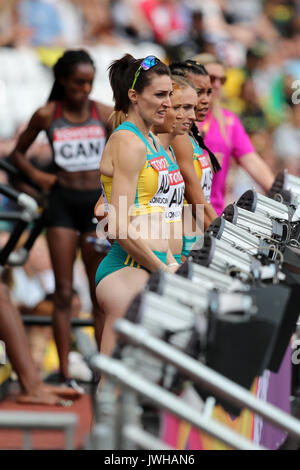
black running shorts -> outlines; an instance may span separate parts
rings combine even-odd
[[[94,207],[101,194],[101,189],[93,190],[76,190],[71,188],[55,185],[52,189],[49,197],[47,207],[44,214],[46,227],[64,227],[72,229],[82,233],[95,232],[97,224],[97,220],[94,216]]]

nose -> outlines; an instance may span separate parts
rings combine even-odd
[[[84,82],[83,88],[84,92],[88,95],[91,93],[92,87],[91,83],[87,82],[85,84]]]
[[[183,119],[183,117],[184,115],[182,110],[179,110],[176,116],[176,119],[179,120]]]
[[[190,113],[189,118],[190,120],[195,121],[196,119],[196,115],[194,110],[193,109]]]
[[[172,104],[171,106],[171,100],[169,95],[168,97],[166,97],[163,103],[164,106],[168,108],[171,108]]]
[[[205,93],[199,97],[199,103],[204,104],[208,104],[210,99],[210,96],[209,96]]]

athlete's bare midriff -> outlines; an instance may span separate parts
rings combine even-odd
[[[57,178],[57,183],[62,186],[77,190],[89,190],[100,189],[99,178],[99,171],[97,170],[86,171],[70,172],[62,171],[58,170],[56,174]]]
[[[152,251],[167,252],[169,247],[169,240],[166,234],[166,225],[164,218],[164,213],[155,212],[157,213],[144,214],[137,216],[131,218],[131,223],[136,229],[136,233],[138,237],[142,238]]]

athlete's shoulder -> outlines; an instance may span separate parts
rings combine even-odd
[[[112,113],[113,111],[113,106],[109,105],[106,104],[98,101],[94,101],[95,104],[100,111],[104,111]]]
[[[31,119],[32,123],[41,128],[42,129],[46,129],[50,126],[55,110],[55,102],[48,102],[48,103],[41,107],[36,110]]]
[[[222,108],[222,112],[225,117],[231,117],[235,119],[239,119],[238,115],[232,111],[226,108]]]
[[[124,146],[124,152],[128,151],[137,150],[143,150],[145,153],[145,144],[139,136],[130,130],[127,129],[117,128],[115,132],[110,136],[109,140],[111,143],[115,145]]]
[[[101,102],[92,100],[92,101],[96,107],[99,117],[104,124],[107,125],[111,124],[111,118],[113,111],[113,107],[109,105],[107,105]]]
[[[120,130],[114,133],[110,136],[108,141],[106,150],[110,153],[114,166],[116,165],[121,168],[128,170],[138,170],[142,167],[146,160],[146,150],[145,145],[139,137],[133,133],[127,130]]]
[[[178,149],[189,149],[192,145],[193,141],[192,137],[188,134],[183,134],[185,135],[180,135],[176,136],[172,142],[172,147]]]
[[[240,119],[237,114],[225,108],[222,108],[222,112],[225,119],[226,125],[231,126],[235,125],[238,123],[240,123]]]

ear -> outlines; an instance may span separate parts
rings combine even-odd
[[[128,96],[131,103],[132,104],[137,104],[137,94],[136,90],[132,89],[129,89],[128,92]]]

